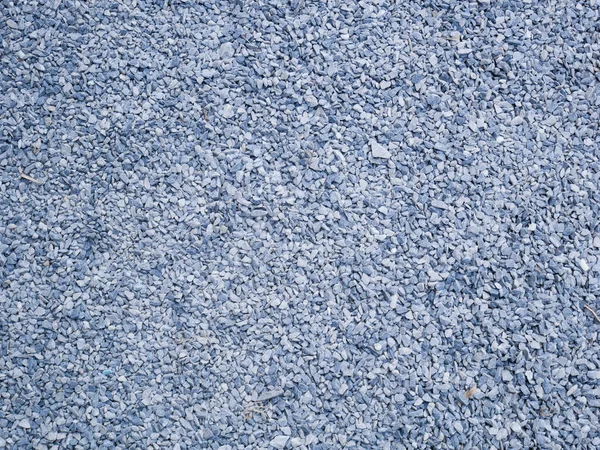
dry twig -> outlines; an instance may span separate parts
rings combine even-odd
[[[269,417],[271,412],[270,409],[270,405],[265,407],[262,403],[258,402],[253,402],[245,407],[243,411],[243,416],[245,420],[250,420],[254,414],[258,414],[265,419]]]
[[[18,169],[19,173],[22,178],[35,183],[39,184],[43,183],[42,182],[28,175],[23,172],[21,167],[19,165]]]
[[[600,318],[597,314],[592,308],[587,305],[584,305],[584,309],[585,308],[592,313],[596,320],[600,323]]]

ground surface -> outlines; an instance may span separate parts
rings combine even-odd
[[[361,448],[384,449],[552,449],[599,448],[600,364],[599,325],[591,311],[599,310],[600,84],[599,6],[593,1],[295,1],[2,1],[0,14],[0,448],[147,449]]]

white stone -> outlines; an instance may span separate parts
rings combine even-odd
[[[227,104],[222,108],[221,115],[222,117],[227,119],[233,117],[234,115],[233,107],[231,105]]]
[[[501,440],[506,439],[504,438],[508,437],[509,432],[508,431],[506,428],[501,428],[496,435],[496,439],[500,441]]]
[[[510,371],[506,370],[503,370],[502,373],[502,380],[506,382],[509,382],[513,380],[513,376]]]
[[[588,371],[587,374],[590,379],[594,379],[596,380],[600,379],[600,370],[595,370],[591,371]]]
[[[295,448],[304,445],[304,439],[296,437],[294,438],[292,438],[290,442],[292,447]]]
[[[288,436],[281,435],[274,438],[270,441],[270,446],[271,446],[278,449],[284,449],[289,439],[289,436]]]
[[[232,44],[233,43],[226,42],[221,45],[219,49],[219,55],[223,58],[227,59],[233,57],[235,53],[235,50]]]
[[[388,159],[392,156],[391,154],[386,147],[379,143],[375,141],[371,141],[370,145],[371,145],[372,156],[376,158],[383,158]]]

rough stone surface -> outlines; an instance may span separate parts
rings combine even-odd
[[[375,141],[371,141],[371,148],[372,154],[374,158],[382,158],[387,159],[391,157],[392,156],[391,154],[386,147],[382,145]]]
[[[0,448],[12,449],[404,449],[599,449],[600,323],[590,311],[600,312],[600,190],[600,78],[597,1],[555,1],[227,0],[0,0]]]

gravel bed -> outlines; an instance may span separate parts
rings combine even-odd
[[[600,6],[597,0],[574,1],[210,0],[194,1],[0,0],[0,448],[14,449],[472,449],[600,449],[600,318],[600,190]]]

